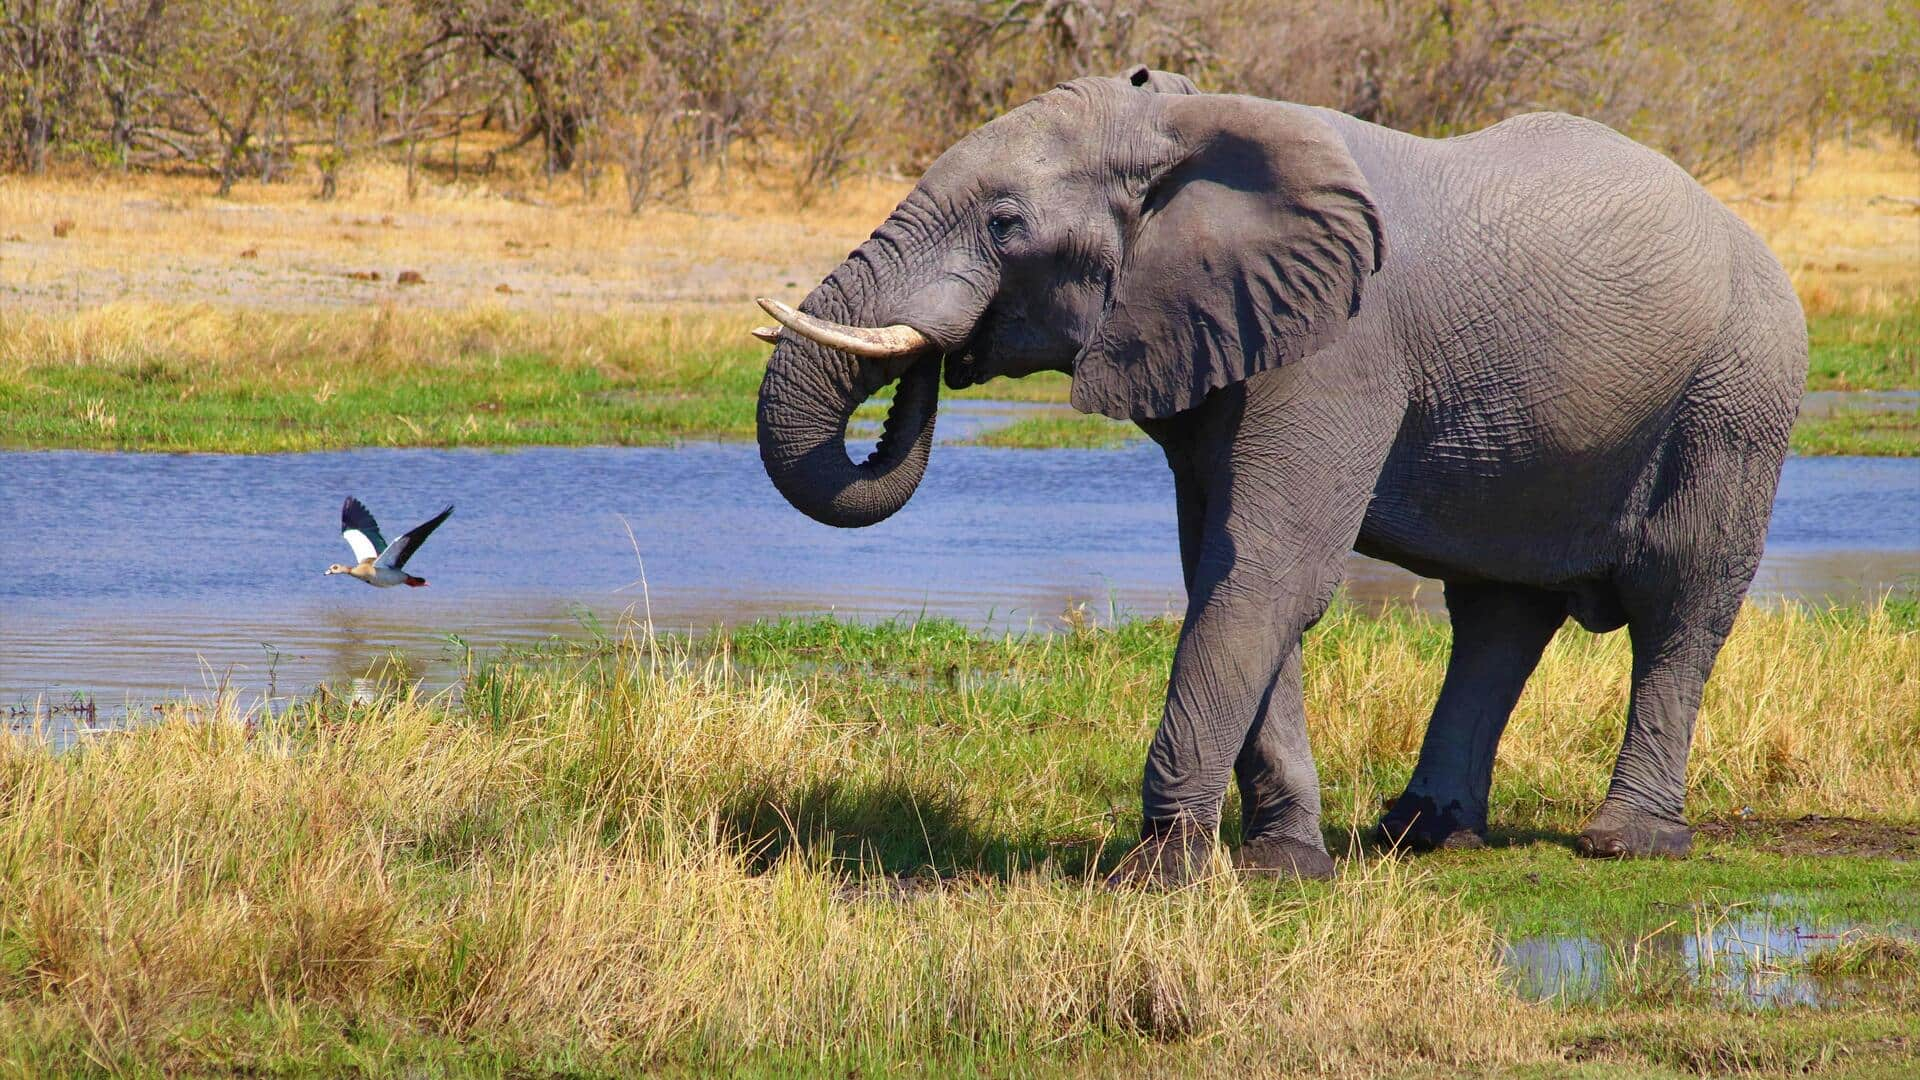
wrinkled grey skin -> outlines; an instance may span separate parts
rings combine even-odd
[[[1673,164],[1600,125],[1564,115],[1528,114],[1449,141],[1415,138],[1322,109],[1236,96],[1197,95],[1183,77],[1138,70],[1125,78],[1077,80],[998,118],[949,149],[876,233],[804,301],[802,310],[846,323],[914,326],[945,354],[880,362],[855,359],[788,336],[775,349],[760,393],[759,440],[768,474],[794,506],[823,522],[854,527],[884,519],[909,498],[927,462],[939,372],[951,387],[1049,369],[1072,373],[1075,406],[1134,421],[1163,447],[1175,481],[1188,608],[1143,786],[1145,841],[1120,876],[1178,882],[1212,843],[1229,782],[1242,793],[1243,867],[1308,876],[1330,873],[1301,698],[1300,639],[1325,610],[1351,548],[1445,581],[1455,646],[1415,772],[1380,826],[1390,840],[1419,848],[1480,843],[1496,746],[1522,686],[1565,617],[1596,631],[1630,628],[1634,659],[1627,732],[1606,798],[1577,841],[1589,855],[1681,855],[1690,847],[1683,775],[1700,692],[1756,567],[1806,367],[1803,316],[1783,270],[1752,232]],[[880,449],[860,466],[846,459],[843,428],[855,405],[891,380],[902,380]]]

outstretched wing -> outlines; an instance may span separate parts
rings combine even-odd
[[[454,507],[450,505],[436,516],[404,533],[381,553],[375,565],[402,569],[410,557],[436,528],[449,517]]]
[[[349,496],[344,501],[341,512],[342,535],[353,551],[356,560],[375,559],[387,546],[372,515],[356,498]]]

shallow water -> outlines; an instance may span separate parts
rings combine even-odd
[[[574,634],[629,612],[672,630],[785,614],[829,612],[863,618],[941,615],[999,628],[1056,628],[1063,610],[1082,604],[1094,618],[1179,611],[1182,602],[1169,475],[1157,448],[1146,442],[1111,451],[1012,450],[946,445],[936,454],[920,492],[903,512],[872,529],[844,531],[815,524],[787,506],[766,480],[753,445],[697,443],[671,449],[379,450],[269,456],[0,452],[0,712],[90,699],[102,714],[169,694],[232,685],[281,695],[365,675],[371,663],[402,649],[410,671],[436,685],[452,680],[465,650]],[[1789,461],[1755,595],[1851,601],[1920,577],[1920,459],[1818,458]],[[458,509],[408,568],[433,582],[426,590],[377,590],[320,572],[349,553],[337,534],[339,501],[348,492],[363,498],[392,537],[452,501]],[[1436,607],[1439,585],[1356,555],[1348,588],[1365,603],[1405,600]],[[954,441],[1035,406],[974,404],[943,411],[943,441]]]
[[[1822,978],[1809,971],[1805,961],[1869,932],[1914,941],[1912,931],[1809,921],[1761,905],[1761,911],[1730,918],[1703,917],[1699,912],[1679,912],[1673,920],[1640,933],[1608,936],[1544,935],[1521,938],[1506,946],[1502,959],[1508,983],[1526,999],[1568,1002],[1598,1002],[1637,992],[1697,992],[1720,1004],[1751,1007],[1830,1006],[1848,1003],[1876,990],[1851,979]]]

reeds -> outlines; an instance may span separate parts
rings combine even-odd
[[[646,638],[483,668],[459,700],[400,691],[367,705],[320,698],[276,718],[238,717],[222,704],[177,707],[162,722],[60,752],[26,737],[0,743],[0,1035],[42,1067],[151,1065],[282,1067],[382,1041],[590,1069],[780,1059],[820,1063],[1049,1060],[1263,1062],[1272,1069],[1362,1073],[1553,1060],[1561,1021],[1501,986],[1495,928],[1407,861],[1354,859],[1331,886],[1271,889],[1221,875],[1170,895],[1100,890],[1098,863],[1124,847],[1133,823],[1103,811],[1134,780],[1174,628],[1160,622],[1034,638],[981,636],[937,624],[874,630],[823,623],[769,627],[689,645]],[[1886,606],[1864,613],[1750,608],[1730,643],[1705,705],[1694,760],[1696,812],[1747,799],[1767,807],[1920,817],[1920,639],[1909,614]],[[1337,609],[1311,639],[1308,706],[1334,819],[1371,817],[1365,800],[1404,776],[1444,660],[1444,630],[1429,619]],[[1502,748],[1498,821],[1576,822],[1604,785],[1623,710],[1626,642],[1567,630],[1548,653]]]
[[[1331,1068],[1409,1059],[1458,1064],[1500,1062],[1543,1048],[1530,1012],[1499,988],[1488,925],[1418,887],[1418,874],[1393,862],[1355,868],[1333,888],[1309,895],[1256,894],[1227,875],[1170,895],[1102,892],[1094,879],[1042,869],[960,881],[903,883],[801,843],[768,864],[737,830],[743,812],[858,773],[855,730],[824,718],[793,692],[700,670],[654,668],[632,649],[566,671],[494,670],[465,705],[406,695],[369,707],[314,706],[255,726],[185,708],[153,727],[100,739],[67,754],[12,740],[0,760],[0,993],[11,1026],[63,1031],[100,1063],[184,1054],[180,1019],[206,1012],[306,1011],[532,1055],[565,1049],[637,1062],[727,1060],[778,1051],[823,1061],[1041,1050],[1067,1041],[1142,1048],[1167,1043],[1268,1052],[1276,1063]]]

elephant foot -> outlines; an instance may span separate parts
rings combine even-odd
[[[1165,821],[1149,821],[1144,825],[1142,842],[1128,854],[1104,882],[1108,888],[1136,888],[1169,889],[1181,887],[1208,874],[1214,846],[1214,830],[1185,816]]]
[[[1376,826],[1376,839],[1389,848],[1422,852],[1441,850],[1473,850],[1485,847],[1484,825],[1470,824],[1461,813],[1459,801],[1451,801],[1444,810],[1437,806],[1435,800],[1426,795],[1402,795],[1382,816]]]
[[[1642,858],[1646,857],[1685,858],[1691,850],[1693,830],[1685,824],[1636,811],[1617,811],[1603,806],[1576,839],[1576,848],[1581,855],[1593,858]]]
[[[1304,841],[1286,837],[1246,840],[1235,854],[1234,862],[1235,868],[1246,876],[1273,879],[1297,879],[1324,880],[1334,876],[1335,865],[1331,856],[1325,851]]]

